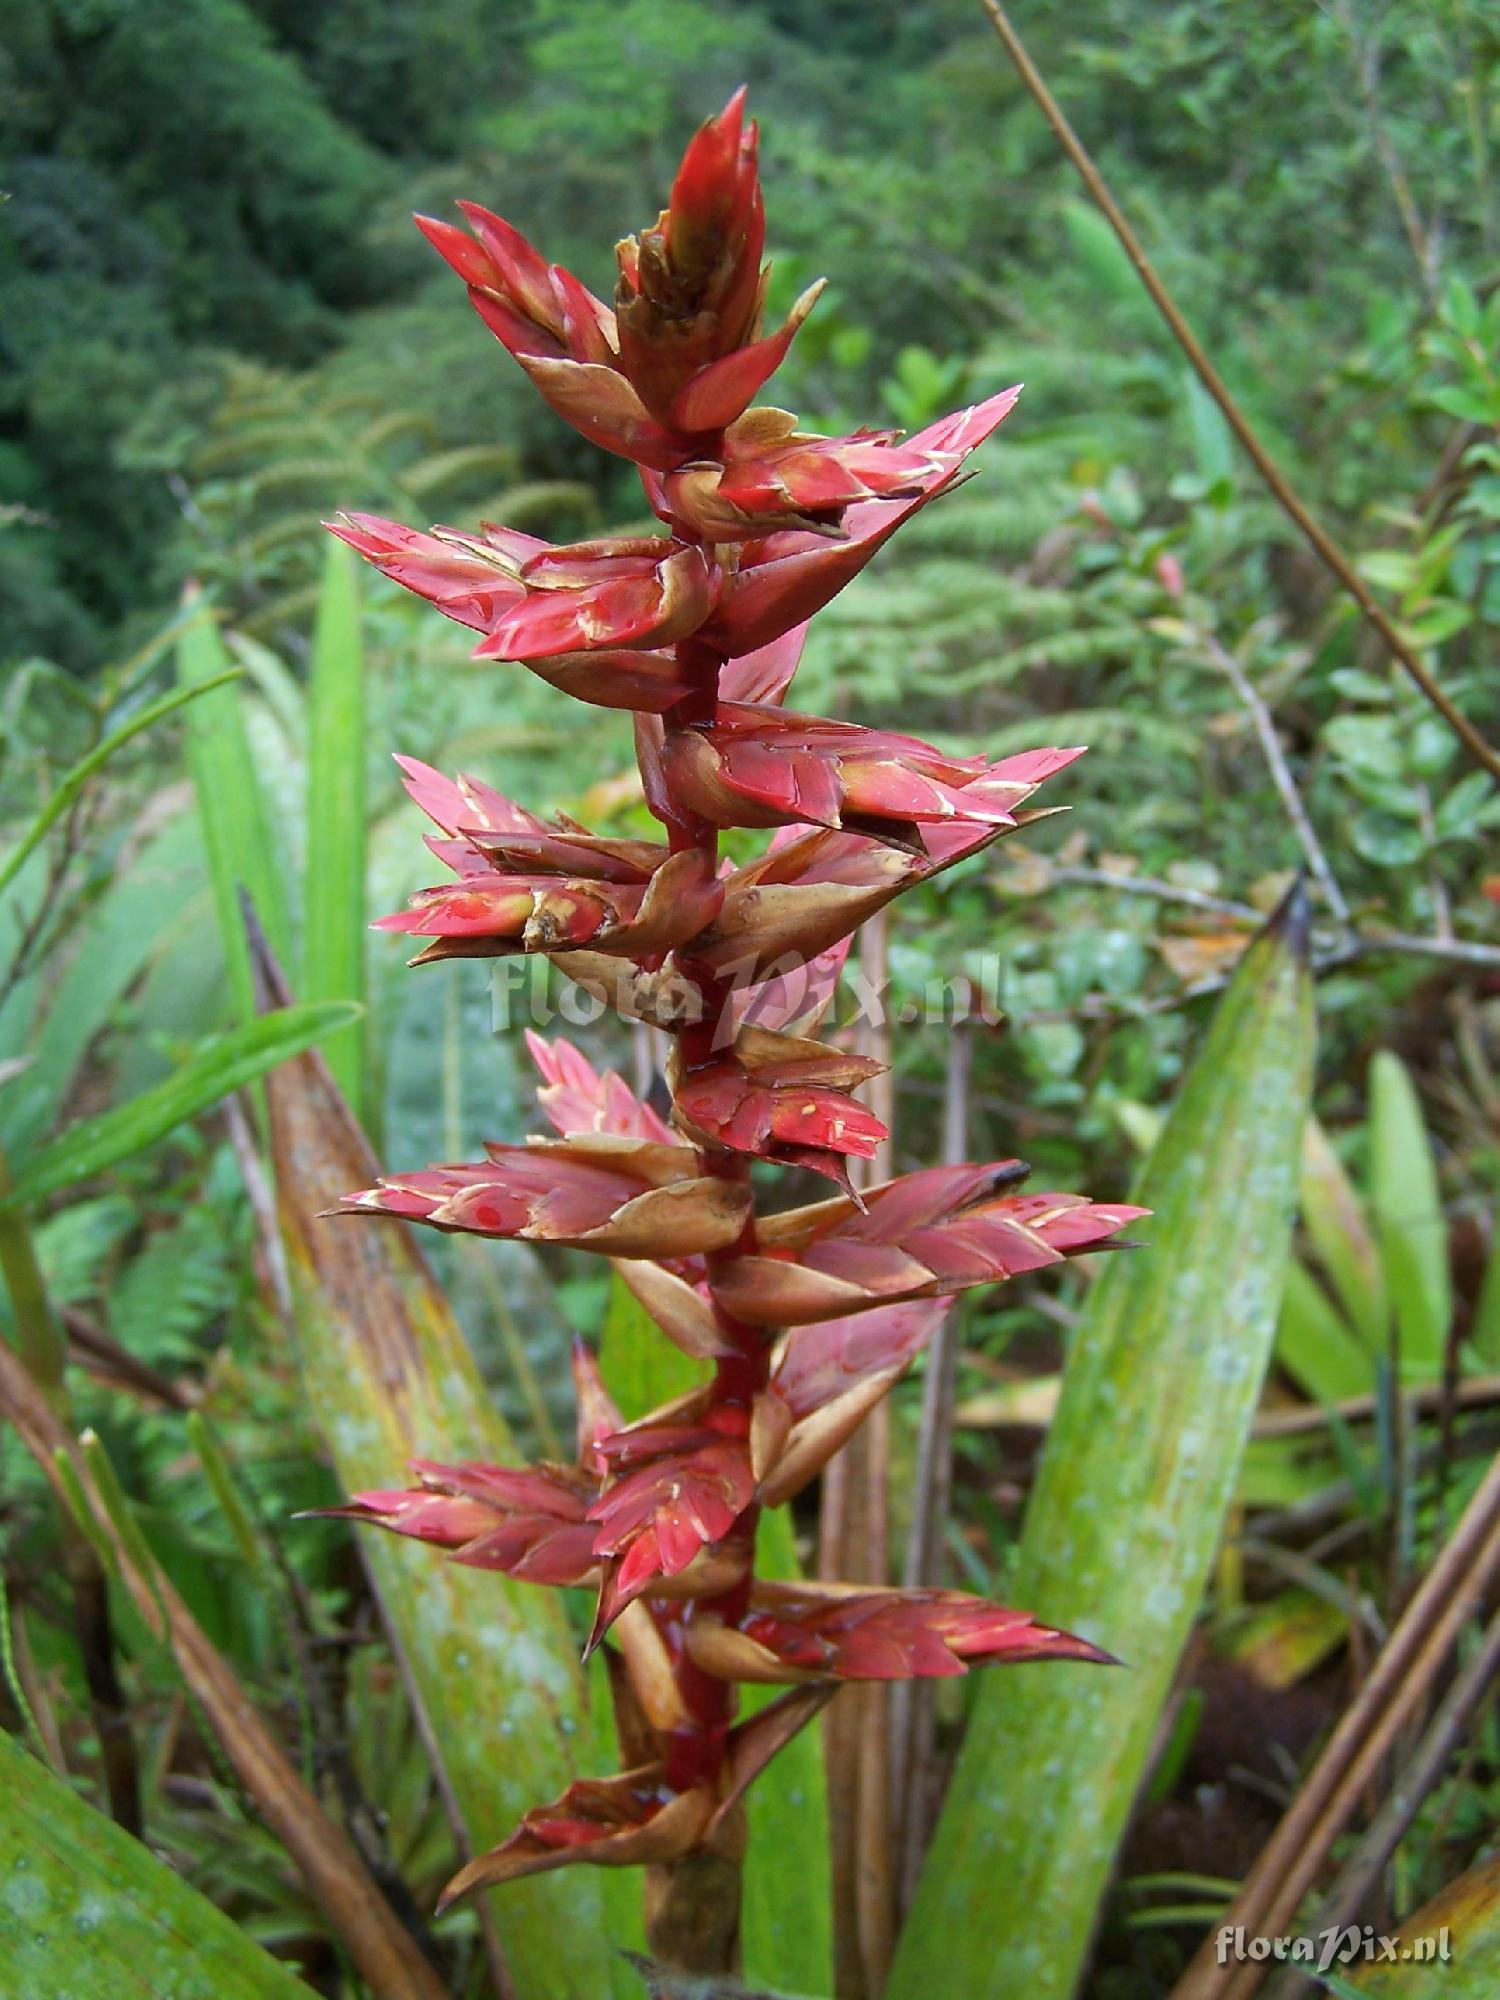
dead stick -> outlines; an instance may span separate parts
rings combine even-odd
[[[839,2000],[873,2000],[883,1987],[894,1945],[894,1895],[890,1733],[886,1690],[873,1682],[846,1687],[825,1717],[825,1753],[829,1790],[835,1930],[835,1989]],[[823,1576],[883,1585],[887,1582],[889,1439],[889,1405],[882,1401],[824,1472],[818,1568]],[[882,912],[867,924],[861,936],[862,988],[870,997],[871,1016],[861,1024],[864,1051],[888,1062],[886,915]],[[871,1108],[890,1125],[893,1099],[889,1071],[871,1087]],[[890,1175],[889,1140],[878,1157],[859,1171],[867,1184]]]
[[[956,1315],[950,1308],[928,1349],[913,1495],[913,1510],[902,1581],[909,1588],[942,1582],[944,1541],[950,1512],[958,1347]],[[915,1680],[893,1685],[893,1763],[898,1789],[895,1805],[897,1853],[903,1908],[910,1902],[931,1833],[935,1799],[931,1778],[936,1742],[935,1714],[932,1685]],[[958,1165],[968,1158],[968,1114],[973,1045],[971,1031],[961,1017],[952,1024],[943,1109],[942,1157],[945,1164]]]
[[[1317,1935],[1331,1928],[1341,1929],[1358,1916],[1416,1815],[1442,1777],[1473,1716],[1493,1689],[1500,1666],[1500,1618],[1498,1614],[1490,1623],[1476,1652],[1454,1679],[1413,1756],[1401,1768],[1386,1799],[1341,1870],[1307,1928]],[[1300,1973],[1289,1971],[1278,1980],[1267,2000],[1296,2000],[1309,1986]]]
[[[101,1530],[111,1539],[120,1576],[150,1630],[171,1645],[184,1680],[212,1721],[228,1760],[271,1831],[281,1842],[377,2000],[445,2000],[445,1985],[384,1901],[346,1834],[329,1819],[249,1700],[239,1682],[164,1575],[146,1575],[119,1539],[96,1492],[87,1460],[17,1356],[0,1341],[0,1406],[66,1507],[70,1499],[56,1460],[66,1454]]]
[[[1147,291],[1194,371],[1212,396],[1271,493],[1431,705],[1464,744],[1474,760],[1500,779],[1500,755],[1434,680],[1418,654],[1387,615],[1343,549],[1300,500],[1270,456],[1168,292],[1086,148],[1078,138],[1013,27],[1000,0],[982,0],[986,12],[1023,81],[1091,195],[1110,224]]]
[[[1320,1870],[1333,1838],[1357,1806],[1361,1790],[1422,1697],[1489,1576],[1500,1562],[1500,1460],[1498,1456],[1472,1497],[1454,1533],[1427,1572],[1353,1702],[1349,1706],[1293,1802],[1253,1866],[1223,1921],[1254,1935],[1277,1935]],[[1173,1991],[1170,2000],[1244,2000],[1261,1976],[1258,1965],[1218,1966],[1212,1938],[1207,1938]]]

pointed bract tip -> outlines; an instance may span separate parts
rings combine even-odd
[[[1310,956],[1313,913],[1305,870],[1300,870],[1266,924],[1265,935],[1284,940],[1293,957],[1301,964],[1306,964]]]

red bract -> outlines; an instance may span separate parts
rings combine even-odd
[[[445,1548],[461,1563],[551,1585],[582,1585],[592,1580],[598,1569],[594,1532],[586,1511],[597,1491],[597,1480],[572,1469],[543,1466],[522,1470],[479,1464],[447,1466],[414,1460],[412,1468],[422,1483],[416,1490],[358,1492],[342,1514]]]
[[[750,1213],[749,1189],[699,1171],[699,1155],[686,1147],[586,1133],[565,1141],[536,1140],[529,1146],[491,1145],[485,1162],[436,1167],[382,1180],[376,1187],[344,1196],[339,1212],[392,1216],[455,1232],[547,1242],[626,1258],[648,1254],[683,1257],[723,1248],[737,1240]]]
[[[857,502],[885,498],[915,498],[950,477],[960,458],[898,442],[898,432],[866,432],[839,439],[799,432],[794,415],[771,407],[748,411],[725,431],[719,458],[691,462],[664,476],[659,491],[668,517],[687,525],[709,542],[741,542],[782,532],[837,533],[844,510]]]
[[[710,614],[720,589],[719,573],[699,547],[666,538],[622,538],[555,547],[513,530],[489,526],[477,537],[444,527],[423,534],[370,515],[356,514],[328,524],[331,530],[384,573],[434,604],[451,618],[485,634],[473,657],[534,663],[584,653],[661,647],[696,630]],[[652,665],[629,658],[619,670],[653,682]],[[652,705],[606,701],[608,706]],[[605,662],[596,668],[601,677],[610,670]],[[582,662],[569,669],[582,676]]]
[[[1014,826],[1011,789],[994,781],[994,769],[982,758],[952,758],[918,739],[789,712],[779,706],[719,702],[712,722],[665,730],[662,747],[662,775],[673,796],[712,825],[754,827],[807,824],[866,834],[925,852],[920,830],[926,822],[955,822],[978,830]]]
[[[949,1294],[980,1284],[995,1283],[1101,1246],[1144,1210],[1122,1205],[1094,1204],[1077,1195],[1046,1193],[1011,1195],[996,1192],[1026,1175],[1022,1162],[926,1169],[870,1191],[863,1210],[849,1197],[758,1219],[756,1252],[738,1257],[712,1274],[713,1291],[720,1308],[756,1326],[800,1325],[906,1299]]]
[[[811,1041],[748,1027],[741,1029],[731,1051],[690,1068],[677,1066],[670,1077],[678,1122],[694,1141],[814,1170],[843,1182],[843,1157],[873,1158],[887,1132],[883,1123],[848,1094],[852,1089],[882,1071],[885,1065]]]
[[[556,547],[506,526],[420,530],[359,514],[333,528],[380,571],[480,636],[475,658],[519,661],[574,698],[633,711],[642,790],[662,840],[594,833],[563,816],[548,822],[476,781],[402,759],[408,791],[439,829],[427,844],[452,877],[379,927],[430,940],[422,960],[536,950],[623,1015],[671,1035],[668,1118],[568,1044],[528,1036],[554,1138],[489,1147],[485,1160],[391,1176],[341,1202],[341,1210],[604,1254],[663,1335],[701,1364],[698,1388],[623,1423],[586,1352],[574,1357],[580,1416],[576,1463],[522,1468],[417,1462],[413,1489],[359,1494],[344,1512],[483,1568],[599,1593],[589,1647],[606,1642],[624,1772],[576,1782],[449,1885],[453,1894],[579,1861],[652,1869],[650,1937],[662,1956],[696,1938],[692,1971],[730,1966],[738,1912],[682,1907],[738,1865],[744,1787],[843,1680],[958,1675],[971,1664],[1108,1657],[1030,1616],[944,1590],[769,1584],[753,1575],[758,1516],[811,1481],[937,1333],[951,1296],[1101,1248],[1140,1210],[1068,1194],[1020,1194],[1018,1162],[932,1169],[857,1194],[845,1177],[889,1136],[857,1094],[881,1065],[814,1039],[855,929],[894,897],[1038,817],[1031,796],[1080,752],[1046,747],[991,762],[893,732],[786,710],[808,622],[915,512],[950,489],[1017,400],[1011,388],[905,439],[888,429],[822,436],[780,408],[754,405],[818,293],[813,286],[768,333],[757,135],[740,93],[692,139],[657,221],[620,243],[613,311],[489,210],[463,205],[472,234],[432,220],[420,225],[543,397],[585,437],[634,462],[662,532]],[[807,1208],[762,1210],[758,1177],[765,1164],[815,1169],[848,1191]],[[735,1682],[790,1682],[792,1692],[735,1726]],[[732,867],[719,855],[718,828],[772,829],[765,851]]]
[[[1063,1658],[1111,1665],[1111,1656],[1084,1640],[1038,1623],[1028,1613],[1007,1609],[958,1592],[760,1583],[753,1593],[749,1610],[733,1625],[699,1617],[688,1629],[688,1649],[695,1662],[707,1672],[735,1681],[786,1683],[819,1680],[898,1680],[962,1675],[970,1661],[982,1664]]]

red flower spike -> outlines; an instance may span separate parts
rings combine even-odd
[[[599,952],[641,955],[664,952],[696,935],[717,913],[724,893],[710,861],[696,849],[672,855],[662,843],[594,837],[565,820],[550,826],[468,777],[451,781],[416,760],[400,759],[411,795],[453,839],[428,843],[460,879],[455,883],[417,892],[408,910],[376,919],[376,929],[434,939],[415,963],[451,957],[488,957],[523,951],[556,952],[587,944]]]
[[[433,1168],[381,1181],[376,1187],[345,1196],[335,1213],[388,1215],[448,1231],[552,1243],[618,1257],[685,1257],[727,1247],[738,1239],[750,1210],[750,1194],[743,1186],[697,1173],[697,1156],[687,1148],[592,1133],[564,1141],[534,1140],[530,1146],[491,1146],[485,1162]]]
[[[589,1518],[597,1524],[596,1555],[614,1558],[613,1589],[616,1610],[659,1578],[679,1575],[706,1548],[723,1540],[753,1498],[755,1486],[747,1437],[727,1436],[702,1425],[646,1429],[600,1441],[598,1448],[619,1472],[589,1509]],[[597,1626],[591,1645],[603,1634]]]
[[[688,941],[711,921],[722,901],[722,888],[699,850],[668,856],[663,849],[655,869],[632,882],[585,874],[519,873],[470,873],[465,865],[461,881],[419,891],[408,910],[376,919],[372,928],[436,940],[412,962],[425,963],[452,957],[492,957],[518,952],[552,953],[587,945],[605,954],[656,955]],[[598,859],[575,843],[582,866]]]
[[[731,1052],[689,1070],[675,1062],[669,1074],[677,1120],[693,1143],[719,1146],[823,1173],[844,1184],[844,1157],[872,1158],[888,1134],[882,1122],[847,1093],[884,1070],[886,1065],[813,1042],[748,1026],[741,1030]]]
[[[707,122],[687,148],[669,203],[655,226],[618,245],[617,321],[621,367],[653,416],[678,436],[719,432],[739,417],[776,368],[821,290],[821,282],[803,294],[778,332],[757,340],[765,283],[759,263],[764,240],[764,219],[758,179],[756,129],[743,125],[743,93],[738,93],[719,117]],[[690,448],[679,451],[677,463],[695,455]],[[657,463],[642,452],[633,452],[643,463]]]
[[[752,1570],[758,1509],[788,1501],[826,1464],[937,1332],[952,1294],[1101,1247],[1141,1210],[1016,1189],[1019,1163],[933,1169],[854,1195],[843,1162],[873,1153],[885,1130],[851,1094],[877,1066],[806,1038],[831,1001],[853,931],[894,896],[1032,819],[1035,788],[1080,753],[1042,748],[992,764],[894,733],[785,711],[808,619],[850,581],[899,525],[963,478],[966,460],[1014,407],[1013,389],[904,439],[883,429],[825,438],[756,399],[818,293],[805,292],[782,327],[767,334],[758,140],[739,93],[691,139],[658,221],[619,244],[615,313],[489,210],[463,205],[472,234],[426,219],[421,226],[540,393],[582,436],[634,462],[661,533],[556,546],[506,526],[420,531],[361,514],[334,529],[376,567],[479,636],[475,658],[515,660],[579,700],[632,711],[644,802],[670,840],[600,837],[562,817],[550,824],[473,780],[401,760],[409,792],[438,827],[426,843],[454,878],[381,926],[432,940],[419,959],[537,950],[624,1015],[673,1033],[670,1123],[568,1043],[528,1038],[555,1138],[488,1149],[488,1159],[391,1178],[340,1205],[447,1228],[605,1253],[667,1339],[711,1368],[699,1388],[624,1425],[586,1348],[576,1348],[577,1464],[523,1468],[418,1463],[415,1489],[361,1494],[344,1511],[479,1566],[550,1583],[598,1586],[590,1651],[606,1632],[625,1772],[576,1784],[451,1883],[447,1895],[576,1862],[656,1866],[663,1938],[701,1879],[670,1872],[686,1855],[716,1854],[726,1886],[744,1841],[738,1802],[748,1782],[844,1680],[959,1675],[974,1661],[1107,1657],[1087,1642],[954,1591],[756,1583]],[[747,1160],[815,1167],[849,1192],[809,1207],[757,1216]],[[738,868],[717,860],[718,827],[772,828],[769,851]],[[791,1683],[792,1692],[734,1728],[734,1680]],[[737,1915],[727,1886],[719,1927],[727,1945]]]
[[[1037,1622],[1033,1616],[954,1591],[869,1589],[858,1586],[760,1583],[753,1588],[750,1610],[733,1626],[698,1617],[685,1629],[689,1654],[705,1672],[736,1681],[783,1683],[830,1680],[902,1680],[963,1675],[970,1663],[988,1665],[1048,1658],[1117,1665],[1111,1656],[1087,1641]]]
[[[961,1166],[920,1171],[870,1191],[862,1214],[852,1199],[839,1199],[757,1220],[758,1255],[739,1257],[713,1272],[713,1295],[724,1310],[754,1326],[802,1325],[909,1299],[943,1296],[1038,1269],[1100,1246],[1145,1210],[1123,1205],[1101,1205],[1072,1194],[1001,1195],[994,1192],[1027,1172],[1018,1161],[992,1166]]]

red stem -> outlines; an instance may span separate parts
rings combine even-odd
[[[667,1748],[668,1780],[679,1790],[716,1779],[721,1770],[738,1699],[732,1684],[702,1672],[679,1644],[672,1646],[677,1684],[693,1724],[670,1739]],[[771,1343],[765,1334],[716,1308],[719,1323],[736,1351],[717,1362],[704,1421],[729,1431],[748,1433],[755,1398],[769,1382]],[[703,966],[679,956],[676,969],[695,990],[701,1003],[698,1020],[677,1028],[680,1062],[687,1073],[723,1055],[734,986]],[[675,656],[692,688],[663,718],[668,730],[713,721],[724,654],[692,637],[678,642]],[[743,1577],[725,1592],[674,1608],[671,1624],[681,1627],[702,1615],[733,1623],[743,1615],[749,1600],[759,1506],[753,1504],[738,1517],[726,1540],[745,1546],[748,1559]],[[711,870],[718,861],[718,828],[685,812],[667,822],[671,852],[702,851]],[[699,1147],[699,1156],[706,1175],[741,1182],[750,1180],[749,1158],[722,1147]],[[709,1267],[754,1250],[753,1217],[732,1249],[709,1256]]]

